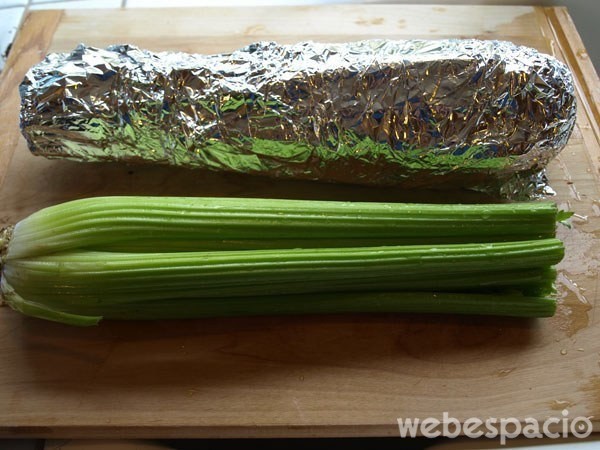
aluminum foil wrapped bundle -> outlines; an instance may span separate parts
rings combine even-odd
[[[21,126],[32,153],[52,158],[153,163],[299,179],[407,188],[464,187],[487,190],[503,189],[538,172],[565,146],[574,125],[576,112],[572,77],[564,64],[533,49],[499,41],[461,40],[371,40],[340,44],[304,42],[289,46],[262,41],[228,54],[206,55],[149,52],[127,44],[101,49],[79,45],[72,53],[52,54],[28,72],[20,88],[22,99]]]

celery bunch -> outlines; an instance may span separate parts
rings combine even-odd
[[[101,318],[116,319],[182,318],[227,315],[290,314],[353,312],[427,312],[545,317],[554,314],[553,283],[556,275],[553,266],[563,258],[563,244],[554,238],[556,222],[563,218],[553,202],[490,205],[438,205],[218,198],[106,197],[73,201],[40,210],[5,231],[1,291],[6,303],[25,314],[77,325],[96,324]]]

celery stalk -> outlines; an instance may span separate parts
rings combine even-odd
[[[9,257],[20,258],[82,248],[100,251],[151,252],[158,248],[162,252],[230,249],[345,247],[412,244],[485,242],[523,240],[553,237],[559,212],[555,204],[550,202],[476,205],[447,205],[254,199],[163,197],[100,197],[73,201],[40,210],[15,225]]]
[[[556,272],[554,267],[564,255],[562,242],[554,238],[556,221],[565,217],[552,203],[496,205],[436,205],[334,202],[284,200],[148,197],[102,197],[69,202],[38,211],[0,234],[0,292],[9,305],[25,314],[74,325],[95,325],[102,317],[114,319],[176,318],[230,315],[302,314],[346,312],[422,312],[505,315],[541,318],[553,314],[555,302],[552,296]]]

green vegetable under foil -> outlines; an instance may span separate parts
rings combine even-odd
[[[75,325],[92,325],[102,319],[146,319],[241,315],[331,313],[342,312],[427,312],[543,317],[554,314],[553,282],[556,275],[553,266],[563,258],[563,244],[554,237],[556,222],[564,217],[551,202],[492,205],[436,205],[215,198],[109,197],[78,200],[40,210],[4,232],[1,293],[9,305],[25,314]]]
[[[299,42],[291,45],[260,41],[228,53],[207,55],[174,52],[156,53],[125,44],[101,49],[81,44],[69,53],[52,53],[29,70],[21,84],[21,129],[33,155],[82,161],[117,161],[130,163],[157,164],[273,177],[413,189],[473,189],[508,198],[527,198],[542,188],[540,172],[565,146],[575,124],[576,106],[573,78],[567,66],[551,56],[508,42],[471,39],[411,40],[370,39],[356,42],[336,43]]]

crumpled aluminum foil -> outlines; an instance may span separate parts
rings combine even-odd
[[[375,40],[338,44],[304,42],[293,45],[259,42],[228,54],[198,55],[179,53],[152,53],[127,44],[101,49],[79,45],[71,54],[52,54],[29,71],[19,89],[22,97],[21,128],[32,152],[39,155],[89,161],[146,162],[279,177],[407,188],[463,187],[514,194],[532,184],[530,176],[539,172],[565,145],[574,126],[576,111],[572,76],[564,64],[535,50],[507,42],[472,40]]]

